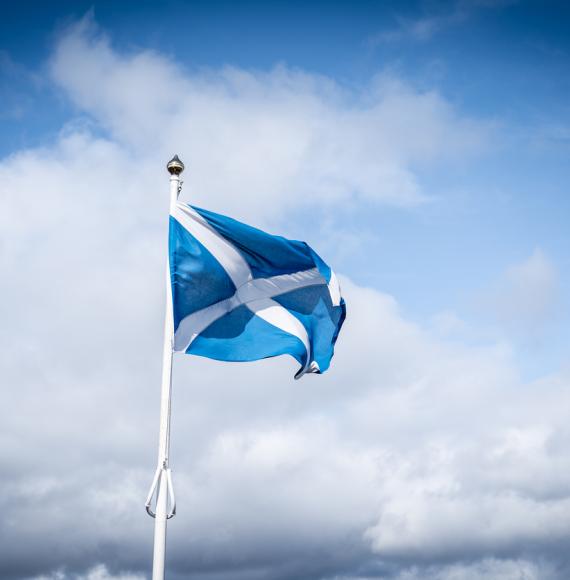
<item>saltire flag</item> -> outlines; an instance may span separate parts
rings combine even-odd
[[[345,317],[345,305],[335,273],[306,243],[272,235],[224,216],[178,202],[170,216],[169,253],[174,325],[173,350],[225,361],[250,361],[285,354],[293,356],[302,366],[294,378],[299,378],[306,373],[322,373],[329,367],[335,343]]]

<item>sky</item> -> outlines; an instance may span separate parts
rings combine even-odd
[[[570,432],[566,415],[570,400],[570,237],[566,223],[570,214],[570,6],[555,1],[473,0],[400,2],[76,2],[4,5],[0,28],[0,364],[3,400],[0,410],[0,576],[9,580],[139,580],[150,577],[153,526],[143,507],[156,462],[168,200],[167,160],[176,152],[186,165],[181,199],[289,237],[308,241],[337,271],[349,312],[328,373],[292,381],[297,362],[285,357],[238,365],[179,355],[175,361],[171,460],[179,510],[168,531],[167,578],[205,580],[566,580],[570,574]]]

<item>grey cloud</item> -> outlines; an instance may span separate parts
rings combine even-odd
[[[117,576],[109,572],[106,566],[102,564],[98,564],[89,570],[84,574],[73,574],[73,580],[144,580],[144,575],[126,573],[119,573]],[[65,572],[60,570],[48,575],[37,576],[30,580],[65,580],[70,577]]]

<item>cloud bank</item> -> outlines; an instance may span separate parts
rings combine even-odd
[[[183,152],[190,161],[192,197],[240,214],[264,218],[298,206],[370,201],[408,207],[422,202],[426,197],[414,169],[476,152],[484,145],[489,126],[460,117],[442,97],[433,92],[419,93],[397,77],[380,75],[361,91],[348,90],[331,79],[281,66],[267,72],[236,69],[186,71],[165,57],[148,51],[122,55],[113,50],[108,39],[99,33],[88,18],[62,36],[51,61],[52,76],[79,109],[93,117],[116,140],[149,161],[162,162],[174,150]]]
[[[0,576],[12,579],[135,579],[149,574],[153,526],[142,506],[154,468],[158,420],[164,244],[166,237],[166,178],[156,170],[176,150],[191,160],[188,180],[193,201],[249,219],[282,225],[297,208],[343,203],[416,206],[424,200],[419,168],[477,149],[487,133],[484,125],[461,117],[439,94],[418,92],[399,78],[378,77],[359,93],[348,91],[329,79],[282,67],[263,73],[235,69],[188,71],[161,55],[147,52],[120,53],[85,20],[62,34],[50,62],[51,77],[77,108],[77,116],[49,147],[18,152],[0,163],[2,318],[0,360],[5,399],[0,411],[1,519]],[[254,364],[228,365],[192,357],[176,359],[172,453],[179,512],[169,528],[169,577],[225,580],[382,578],[398,580],[561,579],[568,577],[567,543],[570,536],[570,432],[565,411],[570,403],[569,377],[561,372],[527,385],[521,379],[511,345],[502,341],[472,346],[441,338],[405,317],[394,297],[343,278],[342,283],[350,311],[330,374],[291,382],[293,360],[276,359]],[[509,277],[546,271],[538,258]]]

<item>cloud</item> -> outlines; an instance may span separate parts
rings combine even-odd
[[[33,73],[24,66],[13,59],[9,52],[0,49],[0,101],[2,104],[0,108],[0,121],[17,121],[22,119],[32,108],[34,102],[35,92],[42,84],[40,75]]]
[[[483,122],[463,118],[436,92],[420,92],[397,77],[380,75],[361,91],[351,90],[328,78],[279,65],[269,71],[249,71],[228,66],[218,70],[187,70],[162,55],[147,51],[126,54],[117,52],[88,17],[61,37],[50,64],[53,78],[80,111],[93,117],[112,137],[130,150],[137,162],[158,165],[174,151],[183,152],[189,167],[192,195],[198,202],[242,216],[265,218],[299,207],[314,207],[366,201],[405,207],[419,204],[427,198],[418,175],[418,168],[478,152],[487,140],[489,127]]]
[[[443,31],[463,24],[479,10],[492,8],[496,9],[511,5],[519,0],[457,0],[448,2],[438,5],[438,10],[427,10],[425,14],[418,18],[406,18],[401,16],[397,18],[398,25],[394,29],[381,31],[369,40],[369,44],[373,46],[384,43],[399,42],[403,41],[424,42],[428,41]]]
[[[559,277],[556,267],[543,251],[536,247],[532,254],[520,263],[510,266],[495,286],[488,294],[486,300],[491,306],[499,323],[514,335],[533,340],[540,338],[547,325],[553,318],[557,310],[559,293]]]
[[[144,580],[145,576],[139,574],[121,573],[117,575],[110,574],[106,567],[103,565],[97,565],[83,574],[72,574],[71,576],[62,571],[58,571],[48,576],[44,575],[38,576],[29,580]]]
[[[420,94],[401,81],[377,92],[372,88],[357,102],[331,81],[289,69],[258,73],[229,69],[189,74],[158,54],[120,54],[82,23],[63,36],[52,60],[52,72],[64,91],[91,120],[70,123],[49,147],[17,152],[0,162],[1,369],[4,399],[0,408],[2,480],[0,484],[0,575],[4,578],[134,579],[149,572],[152,547],[152,523],[142,508],[156,459],[166,224],[165,176],[156,170],[174,149],[191,152],[191,181],[197,198],[284,226],[294,204],[310,207],[298,191],[289,200],[284,184],[297,184],[306,194],[313,165],[317,199],[332,204],[340,197],[355,203],[418,203],[396,189],[382,189],[375,164],[387,154],[388,165],[414,177],[413,166],[449,153],[443,143],[461,121],[440,96]],[[291,381],[296,362],[283,358],[234,366],[194,357],[176,357],[171,456],[179,509],[169,528],[169,577],[226,580],[369,578],[470,580],[480,578],[567,578],[570,511],[567,413],[570,378],[561,372],[526,385],[521,379],[511,344],[497,341],[475,346],[435,334],[406,318],[394,297],[344,278],[342,284],[350,312],[329,374]],[[402,135],[406,112],[433,129],[410,144]],[[328,136],[349,157],[339,169],[337,155],[318,153]],[[540,271],[540,259],[512,274],[516,280]],[[357,156],[367,143],[378,157]],[[330,175],[331,191],[316,187]],[[228,196],[228,184],[233,184],[240,197]],[[242,157],[225,161],[232,150]],[[271,143],[284,130],[275,150]]]
[[[487,580],[491,578],[495,580],[550,580],[556,577],[556,573],[553,567],[547,563],[536,563],[523,560],[506,560],[486,559],[479,562],[462,564],[454,564],[427,570],[414,568],[405,571],[399,575],[397,580]]]

